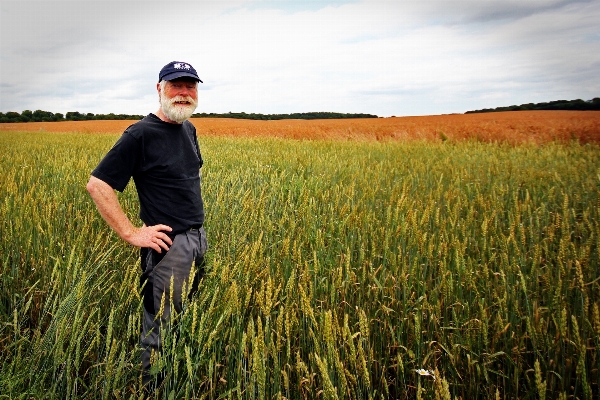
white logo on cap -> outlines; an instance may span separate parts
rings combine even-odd
[[[175,69],[184,69],[188,70],[192,68],[191,67],[189,64],[183,63],[175,63],[174,66]]]

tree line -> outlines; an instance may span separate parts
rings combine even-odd
[[[48,111],[38,110],[33,111],[29,110],[25,110],[20,113],[11,111],[4,113],[0,112],[0,123],[25,122],[45,122],[68,121],[99,120],[138,120],[143,118],[143,115],[116,114],[112,113],[106,114],[81,113],[76,111],[72,112],[67,112],[65,116],[61,113],[53,113]]]
[[[45,122],[68,121],[101,120],[139,120],[143,118],[143,115],[116,114],[112,113],[108,114],[81,113],[76,111],[63,114],[40,110],[33,111],[29,110],[25,110],[21,113],[13,112],[0,113],[0,123],[29,122]],[[194,118],[228,118],[262,120],[301,119],[329,119],[352,118],[378,118],[378,115],[326,112],[317,112],[282,114],[260,114],[252,113],[248,114],[244,112],[238,113],[196,113],[191,116]]]
[[[600,98],[596,97],[595,99],[585,101],[580,99],[572,100],[560,100],[538,103],[530,103],[518,105],[514,105],[502,107],[481,109],[482,110],[467,111],[466,114],[473,113],[498,112],[503,111],[539,110],[571,110],[575,111],[600,110]]]
[[[263,120],[301,119],[309,120],[318,119],[333,119],[356,118],[378,118],[378,116],[376,115],[360,113],[348,113],[326,112],[310,112],[302,113],[280,114],[271,114],[249,113],[242,112],[236,113],[229,112],[224,114],[214,113],[196,113],[191,116],[194,118],[231,118],[240,119]]]

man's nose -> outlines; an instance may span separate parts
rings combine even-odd
[[[189,88],[184,86],[179,89],[179,94],[185,96],[192,96],[195,94],[195,90],[193,88]]]

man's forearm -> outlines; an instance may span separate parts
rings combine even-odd
[[[96,206],[100,214],[110,227],[123,239],[128,242],[136,229],[123,211],[121,207],[116,194],[112,187],[105,182],[93,176],[92,176],[86,187]]]

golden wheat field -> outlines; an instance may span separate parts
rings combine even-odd
[[[508,112],[381,118],[376,119],[294,120],[281,120],[267,121],[212,118],[191,119],[198,131],[199,136],[268,137],[292,139],[375,140],[379,141],[412,140],[425,140],[434,141],[475,139],[482,142],[517,143],[531,143],[538,144],[557,141],[561,142],[575,140],[581,143],[600,143],[600,111],[515,111]],[[16,123],[0,124],[0,130],[20,130],[54,132],[106,133],[120,133],[134,121],[112,120]]]

